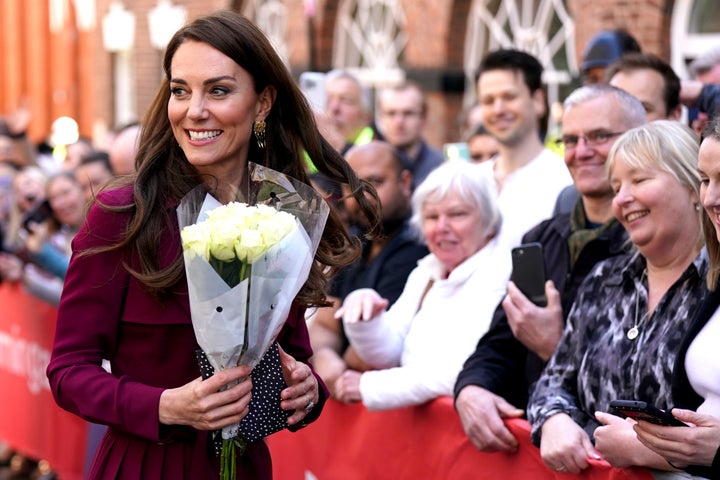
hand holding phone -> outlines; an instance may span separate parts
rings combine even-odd
[[[610,408],[623,416],[632,418],[636,420],[642,420],[659,425],[668,426],[689,426],[675,417],[668,412],[662,410],[649,403],[643,401],[629,400],[613,400],[610,404]]]
[[[536,242],[521,245],[512,249],[511,253],[513,267],[510,279],[523,293],[523,294],[535,304],[542,307],[547,306],[547,299],[545,293],[545,285],[546,279],[545,268],[542,245]]]
[[[43,222],[52,217],[53,217],[53,211],[48,200],[44,200],[29,211],[26,214],[23,218],[23,228],[29,232],[32,224],[38,224]]]

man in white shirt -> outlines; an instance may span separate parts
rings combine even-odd
[[[478,165],[494,180],[503,221],[499,241],[509,249],[519,244],[522,236],[528,230],[552,215],[558,193],[573,182],[562,158],[544,147],[539,132],[539,119],[545,116],[547,105],[541,82],[542,66],[536,58],[529,54],[518,50],[498,50],[489,53],[481,62],[477,84],[482,123],[490,134],[496,138],[499,144],[499,153],[494,159]]]

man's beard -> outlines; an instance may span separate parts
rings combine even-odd
[[[400,215],[389,218],[383,218],[382,222],[383,232],[383,236],[392,236],[399,231],[405,222],[407,217],[405,216]]]

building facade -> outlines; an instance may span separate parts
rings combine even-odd
[[[578,62],[584,43],[601,29],[623,27],[632,33],[646,50],[671,62],[681,78],[687,76],[685,64],[697,54],[720,43],[720,17],[715,14],[712,0],[245,0],[0,0],[2,15],[0,33],[0,115],[9,115],[18,104],[28,102],[34,116],[28,133],[35,142],[45,138],[54,119],[66,115],[77,119],[82,134],[97,139],[114,127],[132,120],[141,120],[160,82],[163,42],[181,22],[220,8],[236,9],[254,20],[267,33],[297,79],[305,71],[324,72],[338,67],[353,69],[367,85],[374,88],[407,78],[418,82],[428,93],[429,119],[426,138],[436,146],[459,139],[461,112],[474,101],[475,91],[472,79],[479,60],[486,51],[501,47],[517,47],[534,53],[544,65],[549,101],[558,101],[578,84]]]

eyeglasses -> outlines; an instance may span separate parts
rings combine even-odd
[[[565,135],[557,140],[558,145],[563,145],[567,149],[572,149],[576,148],[581,138],[583,140],[587,148],[593,148],[598,146],[604,144],[613,137],[621,135],[626,132],[608,132],[600,130],[596,131],[591,131],[584,135]]]

